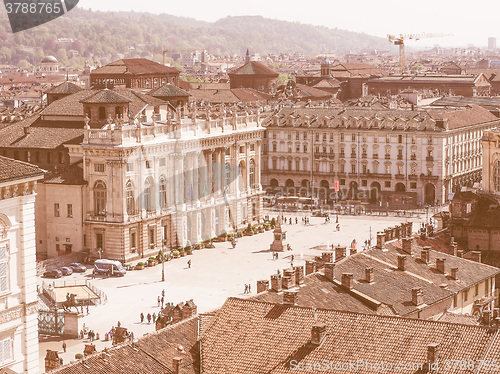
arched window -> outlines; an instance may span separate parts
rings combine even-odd
[[[167,194],[166,181],[164,177],[163,176],[160,180],[159,185],[159,201],[160,209],[166,209],[167,203]]]
[[[255,163],[253,159],[250,159],[249,164],[249,183],[251,188],[255,188]]]
[[[153,182],[151,178],[147,178],[145,182],[144,191],[144,207],[147,211],[151,211],[154,210],[154,193]]]
[[[105,183],[102,181],[97,181],[94,185],[94,214],[97,215],[105,215],[106,213],[106,208],[107,192]]]
[[[132,182],[128,181],[126,184],[126,207],[127,213],[128,215],[132,215],[136,213],[135,199],[134,192],[134,187]]]
[[[494,189],[496,192],[500,192],[500,160],[498,161],[496,161],[494,165],[494,170],[493,177]]]

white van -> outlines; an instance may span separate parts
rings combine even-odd
[[[121,263],[121,262],[113,260],[105,259],[99,259],[94,262],[94,274],[105,274],[113,276],[123,276],[126,274],[126,270]]]

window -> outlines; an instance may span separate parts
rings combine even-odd
[[[137,235],[135,229],[130,229],[130,246],[131,250],[133,250],[137,247],[137,243],[136,236]]]
[[[388,135],[386,135],[386,143],[390,143],[390,136]]]
[[[386,189],[387,188],[390,188],[391,186],[391,182],[389,181],[385,181],[384,185]]]
[[[0,341],[0,364],[2,365],[9,362],[13,360],[12,347],[13,343],[11,338],[7,338]]]
[[[327,134],[323,134],[323,141],[326,142],[327,140]]]
[[[155,231],[155,227],[150,225],[148,234],[149,240],[149,244],[150,248],[153,248],[155,246],[156,242]]]
[[[134,170],[134,163],[132,162],[128,162],[126,167],[126,171],[129,172],[135,171]]]
[[[7,249],[7,244],[1,244],[0,247],[0,292],[4,292],[8,290],[8,264],[7,260],[8,256]]]
[[[306,153],[308,152],[308,149],[307,144],[304,144],[303,147],[303,152]]]
[[[125,195],[126,201],[126,210],[128,215],[132,215],[135,214],[136,209],[135,204],[134,187],[132,182],[129,180],[126,184],[126,197]]]
[[[320,137],[320,135],[319,134],[315,134],[315,141],[319,141]]]
[[[253,152],[255,151],[255,146],[252,142],[252,144],[250,144],[250,151]]]
[[[352,163],[354,164],[351,164],[351,171],[352,173],[356,173],[356,164]]]
[[[356,135],[354,134],[351,135],[352,142],[356,142]]]
[[[161,178],[159,186],[159,201],[160,209],[166,209],[167,203],[167,195],[166,182],[165,178]]]
[[[103,249],[104,245],[103,237],[103,233],[96,233],[96,249],[101,250]]]
[[[95,163],[94,166],[94,171],[97,172],[103,173],[105,170],[105,164],[103,163]]]
[[[494,166],[493,179],[494,189],[496,192],[500,192],[500,160],[499,160],[495,162]]]
[[[299,140],[300,138],[300,133],[298,132],[296,132],[296,140]]]
[[[146,163],[146,168],[148,169],[152,168],[152,162],[150,160],[146,160],[145,165]]]
[[[297,144],[296,147],[296,151],[297,153],[300,152],[300,144]]]
[[[144,191],[144,208],[148,211],[152,211],[154,207],[154,203],[153,184],[151,178],[147,178],[145,182]]]
[[[275,141],[272,146],[272,148],[273,152],[277,152],[277,144]]]
[[[250,187],[253,188],[254,188],[255,182],[255,163],[253,159],[251,159],[249,163],[249,179]],[[290,164],[290,170],[292,169]]]
[[[341,133],[340,136],[340,141],[343,142],[344,142],[344,133]]]
[[[73,216],[72,204],[67,204],[67,216],[68,218],[72,218]]]
[[[54,203],[54,217],[60,217],[60,210],[59,203]]]
[[[106,213],[106,202],[107,196],[106,185],[101,181],[97,181],[94,186],[94,194],[93,192],[94,200],[94,214],[97,215],[105,215]]]
[[[60,250],[60,244],[56,244],[56,251],[59,252]]]
[[[478,296],[479,292],[479,286],[477,283],[474,288],[474,296]]]
[[[398,135],[398,143],[401,144],[403,143],[403,136],[402,135]]]
[[[410,185],[411,190],[412,189],[416,189],[417,187],[417,183],[415,182],[411,182]]]

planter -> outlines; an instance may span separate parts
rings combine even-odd
[[[172,254],[173,258],[177,258],[180,257],[180,252],[178,251],[174,251],[176,250],[172,251]]]
[[[148,267],[151,267],[157,265],[157,262],[155,261],[148,261]]]
[[[139,264],[139,263],[135,266],[135,270],[143,270],[145,268],[144,264]]]

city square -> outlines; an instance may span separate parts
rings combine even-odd
[[[107,304],[89,307],[89,315],[84,311],[80,324],[93,331],[99,333],[100,339],[92,342],[98,350],[111,346],[111,341],[104,341],[105,334],[119,323],[135,334],[135,338],[155,331],[155,323],[140,323],[140,313],[157,315],[161,308],[158,306],[157,299],[165,289],[165,302],[178,303],[193,299],[198,308],[198,313],[208,313],[220,308],[228,297],[245,297],[245,284],[251,284],[251,295],[255,295],[257,280],[268,279],[273,274],[291,266],[291,258],[294,257],[294,265],[303,265],[306,260],[319,256],[331,245],[351,246],[354,239],[357,244],[357,249],[361,250],[371,234],[373,244],[377,232],[406,221],[413,221],[413,230],[417,231],[421,223],[426,220],[425,214],[415,214],[415,218],[407,219],[391,215],[378,217],[343,215],[339,216],[340,232],[336,228],[336,216],[332,214],[330,223],[325,223],[325,218],[308,216],[311,224],[305,225],[302,221],[303,213],[289,213],[285,218],[292,218],[292,224],[282,224],[283,229],[287,231],[287,239],[292,250],[279,253],[279,259],[274,261],[269,247],[273,239],[273,230],[239,239],[234,250],[229,242],[214,243],[215,248],[195,250],[192,255],[174,259],[165,263],[165,281],[161,282],[162,274],[162,264],[142,270],[128,271],[124,277],[115,277],[91,279],[91,269],[84,274],[75,274],[55,281],[57,285],[64,281],[68,285],[83,278],[89,279],[92,284],[107,295]],[[67,340],[54,337],[40,342],[40,364],[43,365],[46,349],[57,350],[66,364],[74,359],[76,353],[83,353],[84,343],[89,343],[88,339]],[[67,345],[67,352],[63,354],[62,345],[63,340]],[[39,282],[51,282],[50,279],[40,278]],[[278,212],[269,212],[270,217],[274,217]],[[191,259],[191,267],[186,263]],[[298,224],[294,223],[298,216]]]

